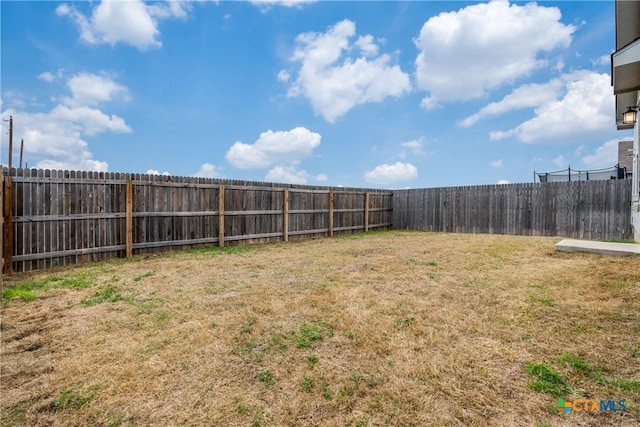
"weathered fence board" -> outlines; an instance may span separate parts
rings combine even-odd
[[[548,236],[558,236],[598,240],[620,240],[633,239],[630,218],[631,180],[584,181],[461,187],[417,189],[394,191],[393,228],[431,231]]]
[[[130,174],[19,169],[3,170],[3,195],[4,271],[26,271],[113,257],[121,257],[200,245],[217,245],[285,240],[297,240],[330,235],[330,223],[334,223],[331,233],[350,233],[366,230],[365,211],[369,210],[369,227],[383,228],[391,226],[392,195],[391,191],[302,186],[242,181]],[[330,212],[329,196],[334,191],[337,202],[334,212]],[[371,200],[370,206],[363,205],[366,198]]]

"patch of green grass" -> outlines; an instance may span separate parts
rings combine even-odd
[[[322,322],[303,322],[299,328],[298,334],[296,337],[296,343],[298,348],[309,348],[312,342],[322,340],[327,336],[332,335],[331,331],[327,330]]]
[[[356,340],[358,338],[358,334],[352,331],[348,331],[345,335],[348,339],[352,340]]]
[[[310,354],[307,356],[307,360],[308,362],[310,367],[314,367],[319,361],[319,357],[315,354]]]
[[[396,321],[396,324],[400,327],[407,327],[415,323],[416,319],[413,317],[408,317],[406,318],[400,319]]]
[[[26,418],[26,415],[29,409],[38,402],[38,399],[29,399],[20,402],[13,406],[13,407],[3,414],[2,420],[7,421],[11,423],[11,425],[28,425]]]
[[[636,243],[635,240],[631,239],[625,239],[617,240],[613,239],[611,240],[604,240],[604,242],[617,243]]]
[[[136,302],[138,308],[136,314],[136,315],[140,315],[149,314],[153,313],[155,309],[162,307],[166,304],[165,300],[162,298],[152,296],[150,297]]]
[[[331,389],[329,387],[327,382],[322,380],[321,385],[323,392],[323,397],[328,400],[331,399],[332,395]]]
[[[640,381],[620,379],[616,379],[612,380],[608,380],[608,384],[609,384],[622,390],[640,392]]]
[[[154,275],[154,271],[150,271],[152,270],[148,271],[139,276],[134,277],[133,280],[134,282],[138,282],[142,280],[143,278],[147,278],[152,276]]]
[[[414,264],[425,266],[427,266],[434,267],[438,265],[438,263],[434,261],[426,261],[426,262],[420,259],[414,258],[409,258],[408,261],[409,263]]]
[[[91,402],[95,397],[99,389],[98,385],[85,388],[80,385],[74,385],[65,388],[61,391],[59,396],[53,403],[54,408],[59,409],[70,407],[80,408]]]
[[[578,371],[587,374],[592,372],[596,370],[593,366],[590,365],[575,354],[567,351],[563,351],[561,355],[560,360],[566,363]]]
[[[378,399],[375,399],[367,403],[369,408],[374,410],[377,412],[383,412],[384,410],[384,408],[382,404]]]
[[[355,393],[355,389],[353,386],[349,385],[344,385],[339,389],[338,394],[339,398],[342,398],[351,396]]]
[[[154,317],[154,322],[155,322],[157,326],[162,326],[167,324],[171,318],[171,316],[169,312],[163,311],[159,311],[161,312],[156,313]]]
[[[184,251],[187,254],[194,254],[206,256],[210,257],[223,254],[239,254],[248,252],[256,250],[258,245],[228,245],[223,247],[217,246],[211,246],[207,247],[197,248],[188,249]]]
[[[236,412],[241,415],[245,415],[248,414],[251,408],[245,404],[239,403],[236,407]]]
[[[241,334],[249,334],[253,332],[253,328],[256,323],[257,323],[258,319],[259,318],[253,317],[252,317],[245,321],[242,325],[240,331]]]
[[[28,301],[34,300],[37,296],[39,292],[60,288],[86,288],[93,285],[93,277],[88,273],[84,273],[69,277],[53,275],[41,279],[37,279],[20,282],[2,291],[2,298],[8,301],[18,298]]]
[[[50,288],[85,288],[89,287],[93,285],[92,281],[87,278],[88,277],[80,277],[66,278],[62,278],[61,280],[53,282]]]
[[[536,303],[544,306],[551,307],[555,305],[555,303],[554,299],[548,296],[540,294],[534,294],[529,296],[528,300],[532,303]]]
[[[539,392],[548,393],[557,396],[561,396],[571,392],[572,388],[561,374],[549,366],[543,363],[527,364],[525,367],[527,371],[534,379],[528,383],[532,390]]]
[[[269,351],[273,350],[280,351],[285,351],[288,347],[288,342],[286,337],[280,334],[276,333],[276,334],[270,336],[264,348],[265,351]]]
[[[92,298],[86,299],[81,300],[81,303],[89,306],[93,306],[99,304],[107,302],[113,303],[125,299],[119,292],[117,288],[113,286],[109,286],[102,291],[95,294]]]
[[[363,416],[357,419],[354,423],[354,427],[367,427],[369,424],[369,418],[367,415],[363,415]]]
[[[36,297],[36,291],[31,288],[27,286],[17,285],[10,288],[6,289],[2,291],[2,299],[9,301],[19,298],[28,301],[33,301]]]
[[[310,392],[315,386],[315,381],[313,378],[309,377],[305,377],[302,383],[301,388],[302,390],[306,392]]]
[[[269,369],[262,371],[258,374],[258,380],[268,386],[275,384],[275,382],[273,374]]]
[[[633,391],[640,392],[640,381],[621,379],[613,379],[606,377],[603,373],[604,367],[599,367],[591,365],[584,361],[579,356],[567,351],[563,351],[560,357],[560,360],[566,363],[578,371],[588,376],[598,384],[612,386],[627,391]]]

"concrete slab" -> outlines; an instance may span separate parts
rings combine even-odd
[[[570,252],[587,252],[606,255],[621,256],[627,256],[640,255],[640,244],[591,241],[570,239],[566,239],[559,242],[555,245],[555,249],[559,251]]]

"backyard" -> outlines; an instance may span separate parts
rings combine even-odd
[[[93,263],[77,267],[6,276],[3,288],[1,330],[0,425],[55,425],[385,426],[464,425],[493,426],[640,425],[640,259],[554,252],[558,238],[386,231],[299,242],[205,248]],[[589,410],[588,402],[563,416],[556,408],[559,401],[607,401],[607,410]]]

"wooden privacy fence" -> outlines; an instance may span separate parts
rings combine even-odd
[[[397,229],[475,233],[557,236],[598,240],[624,240],[633,238],[630,219],[631,189],[632,179],[612,180],[480,186],[418,189],[394,191],[393,218],[393,227]]]
[[[3,271],[25,271],[72,264],[82,261],[128,256],[179,247],[198,245],[223,245],[229,242],[285,241],[364,231],[375,228],[391,227],[392,193],[388,191],[287,185],[255,182],[112,173],[37,170],[33,169],[4,170],[3,181]]]

